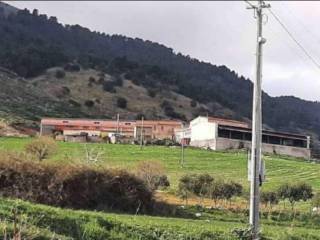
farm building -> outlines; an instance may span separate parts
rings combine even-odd
[[[174,130],[182,127],[182,123],[180,121],[168,120],[145,120],[142,124],[142,121],[126,121],[122,120],[118,121],[112,120],[101,120],[79,119],[67,119],[47,118],[41,119],[40,135],[59,135],[66,136],[67,139],[74,139],[75,136],[86,135],[88,139],[104,138],[113,134],[117,134],[126,139],[139,139],[141,135],[141,131],[143,130],[143,137],[145,140],[158,139],[174,139]],[[72,136],[72,138],[67,136]]]
[[[251,148],[251,140],[252,136],[249,124],[237,121],[211,117],[204,117],[200,116],[190,122],[190,132],[191,130],[190,145],[192,146],[208,148],[215,150],[225,150],[230,149]],[[266,153],[270,153],[305,158],[307,159],[311,157],[310,142],[310,137],[302,135],[263,130],[262,137],[262,151]]]

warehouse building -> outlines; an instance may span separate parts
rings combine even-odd
[[[207,148],[214,150],[240,149],[244,148],[251,149],[251,141],[252,135],[250,126],[246,123],[232,120],[210,117],[204,117],[200,116],[190,122],[190,129],[191,133],[190,142],[191,146]],[[309,159],[311,157],[310,142],[310,137],[302,135],[264,130],[262,134],[262,152],[276,154],[298,157]]]
[[[121,138],[129,140],[139,139],[142,131],[144,140],[159,139],[174,139],[174,130],[182,127],[182,122],[171,120],[149,120],[143,121],[121,120],[117,121],[113,120],[102,120],[80,119],[67,119],[47,118],[41,119],[40,131],[40,135],[59,136],[58,138],[65,137],[64,139],[73,139],[75,142],[78,136],[79,141],[83,141],[83,136],[86,135],[88,140],[93,139],[105,138],[114,135],[119,135]]]

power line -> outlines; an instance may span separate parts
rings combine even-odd
[[[245,2],[249,5],[251,6],[249,7],[255,8],[257,7],[253,5],[253,4],[246,0],[243,1]]]
[[[318,69],[320,69],[320,65],[312,56],[303,46],[293,35],[286,26],[274,12],[270,9],[268,9],[271,14],[281,26],[286,32],[289,36],[297,45],[304,53],[309,59],[311,61],[315,64]]]

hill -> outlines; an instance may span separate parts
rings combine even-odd
[[[191,58],[175,52],[170,48],[154,42],[117,35],[108,35],[104,33],[93,32],[78,25],[63,25],[59,23],[56,17],[49,17],[35,10],[31,13],[27,10],[21,10],[7,14],[0,14],[0,33],[2,37],[0,41],[0,66],[4,67],[29,80],[43,75],[48,68],[65,65],[71,62],[79,63],[82,68],[102,72],[116,79],[120,77],[144,88],[152,94],[167,90],[173,93],[199,103],[206,107],[199,108],[199,112],[220,116],[236,118],[248,121],[251,117],[252,82],[224,66],[217,66]],[[271,97],[265,92],[263,96],[264,122],[267,127],[283,131],[297,132],[313,135],[314,144],[317,144],[320,131],[320,103],[307,101],[292,96],[278,97]],[[51,111],[46,111],[46,115],[82,116],[99,117],[101,113],[83,109],[81,113],[73,107],[59,108],[59,103],[67,107],[63,100],[53,103],[56,107]],[[165,115],[172,118],[189,119],[193,115],[179,114],[179,112],[189,112],[188,109],[178,110],[165,103],[161,107],[166,111]],[[9,105],[5,112],[11,114],[17,111]],[[104,115],[115,115],[117,108],[112,111],[101,112]],[[132,108],[129,112],[141,113],[136,109]],[[158,102],[158,110],[163,102]],[[23,94],[17,91],[19,98]],[[45,101],[41,101],[41,106],[45,105]],[[184,108],[181,100],[179,105]],[[165,99],[165,94],[159,94]],[[164,117],[161,113],[159,117]]]

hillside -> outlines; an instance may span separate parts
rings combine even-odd
[[[18,200],[14,200],[0,199],[0,217],[5,220],[0,225],[1,230],[0,237],[5,238],[4,234],[11,235],[13,227],[13,205],[17,211],[17,219],[23,223],[17,225],[21,231],[21,239],[66,240],[80,239],[87,240],[102,240],[106,239],[113,240],[125,240],[129,239],[136,240],[207,240],[232,240],[241,239],[236,237],[231,233],[234,228],[244,228],[247,220],[245,214],[241,212],[237,213],[230,211],[213,210],[209,213],[204,213],[200,219],[159,217],[153,216],[132,215],[83,211],[77,211],[50,207]],[[279,240],[302,239],[319,240],[319,224],[317,217],[307,219],[307,215],[302,215],[293,220],[288,216],[282,214],[283,218],[277,221],[278,217],[276,213],[268,219],[265,215],[262,221],[263,236],[271,240]],[[190,210],[193,216],[195,211]]]
[[[246,151],[234,152],[209,151],[201,149],[186,148],[185,152],[185,165],[182,169],[180,163],[181,155],[181,151],[180,147],[147,146],[140,150],[140,146],[132,145],[95,144],[95,148],[102,152],[99,164],[106,167],[116,167],[130,171],[134,170],[137,163],[144,160],[146,161],[151,160],[162,162],[164,165],[171,184],[172,191],[177,188],[179,178],[184,174],[191,173],[209,173],[217,178],[226,179],[230,179],[242,184],[245,188],[249,187],[247,177],[247,155]],[[300,159],[273,155],[265,155],[264,160],[266,161],[267,177],[267,181],[262,188],[264,190],[274,190],[283,183],[288,182],[297,182],[302,181],[311,185],[316,190],[320,190],[320,165]],[[47,160],[48,163],[66,163],[73,161],[80,163],[84,161],[84,145],[76,143],[59,142],[59,152],[54,155]],[[26,138],[22,139],[16,138],[0,138],[0,145],[7,150],[18,151],[22,151],[25,145],[30,142],[33,138]]]
[[[0,34],[5,37],[0,38],[0,65],[16,73],[27,80],[42,79],[48,68],[63,66],[71,62],[76,62],[89,71],[95,71],[102,72],[116,79],[121,77],[124,82],[124,88],[119,89],[117,94],[124,96],[127,83],[132,83],[143,88],[139,92],[147,91],[159,94],[160,98],[178,99],[174,107],[168,107],[168,103],[163,104],[159,99],[155,99],[154,103],[158,103],[155,109],[148,108],[155,105],[151,102],[143,111],[156,112],[156,114],[148,113],[153,117],[167,117],[185,119],[189,119],[196,113],[208,114],[234,118],[248,121],[251,117],[252,82],[224,66],[217,66],[207,63],[176,53],[172,49],[154,42],[117,35],[108,35],[104,33],[93,32],[78,25],[73,26],[60,24],[56,17],[49,17],[34,10],[31,14],[27,9],[8,14],[4,14],[0,10]],[[320,103],[316,102],[305,101],[291,96],[285,97],[271,97],[264,92],[263,96],[264,122],[266,126],[277,130],[312,134],[316,145],[320,132]],[[72,116],[109,117],[114,116],[119,109],[102,107],[100,112],[95,108],[89,109],[70,106],[62,99],[47,99],[35,90],[31,90],[29,97],[34,93],[40,106],[33,106],[34,102],[23,101],[27,105],[40,111],[37,115],[64,116]],[[5,110],[6,114],[15,114],[27,119],[34,118],[34,113],[29,116],[19,114],[21,109],[17,111],[14,106],[8,105]],[[187,99],[200,103],[204,107],[198,107],[199,112],[191,111],[183,101]],[[130,116],[141,113],[139,107],[128,104],[130,108],[126,110]],[[76,101],[83,101],[84,96],[89,98],[95,97],[91,90],[86,94],[87,88],[82,90],[81,99],[72,99]],[[23,97],[24,92],[17,86],[16,97]],[[47,101],[53,107],[46,111],[41,110]],[[159,108],[167,109],[165,115],[157,112]],[[182,98],[176,97],[168,98],[167,93],[175,95],[179,94]],[[110,94],[106,94],[104,101],[110,101]],[[150,98],[143,98],[141,102],[149,102]],[[50,90],[41,88],[42,84],[39,84],[38,90]],[[14,81],[10,84],[20,84],[20,81]],[[127,95],[128,99],[133,100],[132,95]],[[71,94],[77,91],[70,89]],[[114,105],[109,102],[105,105]],[[66,77],[65,82],[70,81]]]

